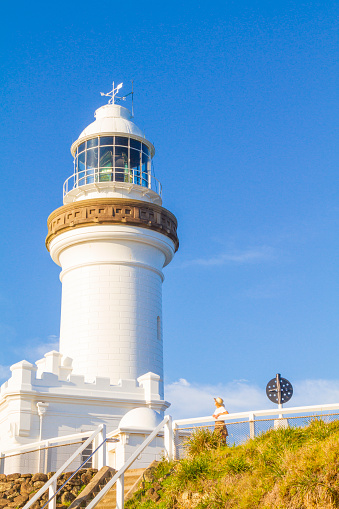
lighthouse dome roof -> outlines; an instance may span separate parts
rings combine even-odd
[[[131,120],[131,114],[129,110],[119,104],[106,104],[96,110],[94,115],[96,120],[87,126],[81,133],[78,139],[71,145],[71,152],[74,157],[76,148],[84,141],[93,137],[118,134],[123,136],[125,135],[135,137],[138,139],[142,139],[149,147],[153,157],[154,153],[154,146],[147,140],[146,140],[144,132]]]
[[[124,415],[119,424],[119,428],[130,429],[136,429],[151,430],[155,429],[162,420],[161,415],[154,410],[149,408],[142,407],[138,407],[131,410]]]
[[[131,120],[131,114],[128,109],[118,104],[106,104],[95,111],[95,116],[96,120],[84,129],[81,134],[80,138],[103,133],[123,133],[135,135],[141,137],[145,137],[144,132],[135,125]]]

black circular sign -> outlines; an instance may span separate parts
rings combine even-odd
[[[266,393],[269,400],[277,404],[281,403],[285,403],[289,401],[293,394],[293,388],[290,382],[286,379],[279,376],[279,383],[277,377],[270,380],[266,387]],[[280,386],[280,402],[279,399],[279,384]]]

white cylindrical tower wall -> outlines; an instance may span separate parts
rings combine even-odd
[[[74,372],[84,375],[88,379],[98,376],[109,377],[112,383],[117,383],[119,379],[135,379],[150,371],[163,377],[163,349],[161,329],[162,317],[162,267],[169,262],[174,254],[174,244],[169,238],[154,231],[130,226],[114,225],[98,225],[69,231],[59,235],[51,242],[50,249],[51,255],[55,262],[61,265],[62,297],[60,340],[60,350],[62,354],[73,359]]]

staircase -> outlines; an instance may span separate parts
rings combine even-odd
[[[142,479],[143,474],[145,469],[141,468],[139,469],[131,469],[126,471],[124,475],[124,492],[125,502],[128,498],[128,494],[132,495],[132,493],[136,490],[137,486]],[[100,502],[96,505],[96,509],[115,509],[116,505],[116,485],[114,485],[107,493]]]

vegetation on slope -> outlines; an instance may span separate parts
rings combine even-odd
[[[165,461],[161,462],[153,473],[153,478],[148,482],[143,483],[142,487],[126,505],[126,509],[191,509],[254,508],[305,509],[314,508],[323,509],[339,507],[339,420],[326,425],[322,420],[315,420],[308,427],[272,430],[240,446],[234,447],[220,446],[212,433],[205,430],[198,430],[191,438],[187,445],[187,458],[178,462],[170,464]]]

